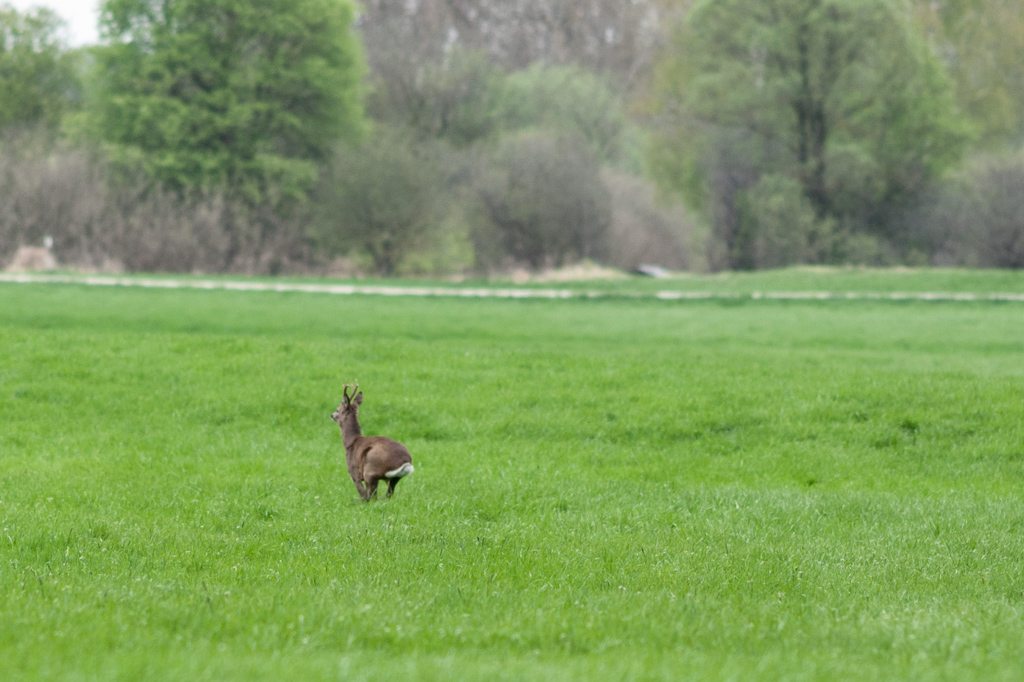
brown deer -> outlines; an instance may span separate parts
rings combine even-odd
[[[387,437],[363,437],[359,426],[357,412],[363,398],[356,381],[351,398],[348,394],[349,385],[345,383],[342,402],[331,416],[341,429],[348,471],[360,495],[365,502],[376,497],[377,487],[382,478],[388,480],[387,498],[391,497],[398,482],[414,471],[411,455],[404,445]]]

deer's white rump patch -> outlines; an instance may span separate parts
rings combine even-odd
[[[384,476],[389,479],[396,478],[401,478],[413,473],[415,469],[411,463],[406,463],[396,469],[385,473]]]

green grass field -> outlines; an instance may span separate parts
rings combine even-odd
[[[1024,677],[1024,304],[842,301],[468,300],[0,284],[0,678],[7,680],[733,680],[1018,680]],[[407,443],[417,468],[390,499],[363,505],[345,471],[340,434],[329,416],[348,380],[363,387],[362,429]],[[1020,276],[1010,274],[980,290],[1020,290]],[[965,273],[945,288],[968,289],[989,275]],[[765,289],[802,273],[744,280]],[[880,275],[873,288],[904,288]]]

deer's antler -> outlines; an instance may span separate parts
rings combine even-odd
[[[344,386],[343,393],[343,397],[345,402],[349,402],[350,398],[348,394],[349,384],[346,383]]]

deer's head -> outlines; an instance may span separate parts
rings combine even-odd
[[[358,382],[356,382],[350,398],[348,393],[349,385],[345,384],[343,391],[343,400],[336,410],[330,417],[340,425],[346,417],[353,417],[357,416],[358,407],[362,402],[363,396],[362,392],[358,391]]]

